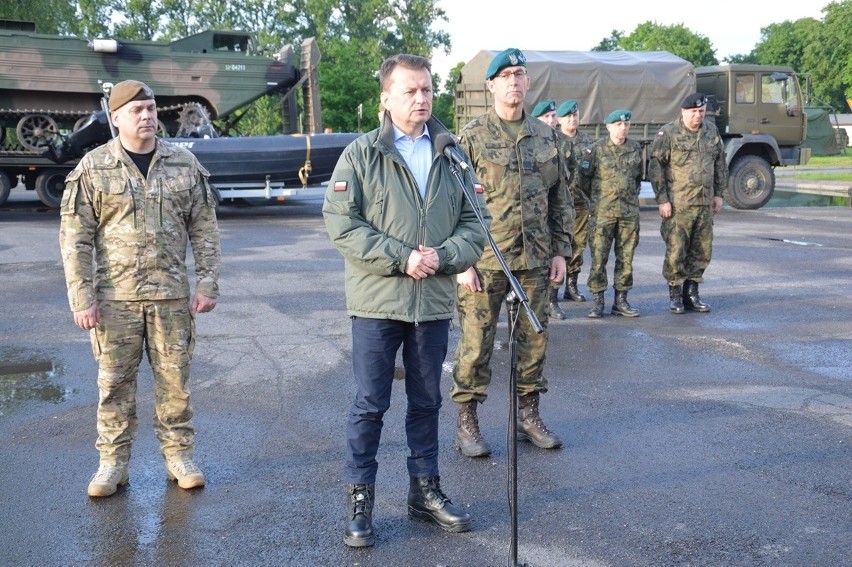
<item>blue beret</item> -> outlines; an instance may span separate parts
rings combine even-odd
[[[553,100],[544,100],[536,104],[532,112],[532,117],[539,117],[545,114],[556,110],[556,102]]]
[[[698,108],[704,107],[707,103],[707,98],[705,94],[701,93],[695,93],[688,96],[682,101],[681,105],[681,109],[685,109]]]
[[[497,54],[489,65],[486,71],[485,79],[490,80],[504,68],[512,66],[526,66],[526,59],[524,55],[519,49],[513,48],[509,48]]]
[[[632,111],[625,109],[620,109],[614,111],[607,115],[606,119],[606,123],[609,124],[621,121],[623,122],[630,121],[632,117]]]
[[[571,114],[577,114],[579,111],[578,101],[571,99],[564,101],[558,108],[557,111],[557,117],[562,117]]]

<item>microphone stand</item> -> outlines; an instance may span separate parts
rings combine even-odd
[[[517,419],[518,403],[516,393],[519,370],[518,362],[516,330],[520,306],[524,306],[528,318],[535,332],[539,334],[543,332],[543,327],[531,307],[527,296],[517,279],[509,268],[504,256],[497,246],[491,233],[480,212],[476,198],[471,194],[470,189],[464,182],[459,166],[451,159],[449,159],[451,171],[467,200],[471,205],[484,230],[488,241],[502,270],[506,276],[511,289],[507,294],[505,299],[508,319],[510,367],[509,392],[508,453],[508,481],[510,516],[510,540],[509,567],[526,567],[526,563],[520,564],[517,561],[518,524],[517,515],[518,492],[517,485]]]

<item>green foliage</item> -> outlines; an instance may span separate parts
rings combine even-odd
[[[610,36],[601,40],[599,44],[591,49],[591,51],[603,52],[606,51],[620,51],[624,49],[619,46],[624,37],[624,31],[613,30]]]
[[[691,31],[682,24],[671,25],[667,26],[648,21],[641,24],[630,34],[620,39],[618,43],[619,47],[627,51],[668,51],[698,66],[717,65],[718,61],[715,56],[715,52],[709,39]]]
[[[36,22],[36,33],[49,34],[61,34],[69,32],[69,22],[74,20],[74,6],[65,0],[4,0],[0,5],[0,18],[5,19]]]
[[[813,95],[817,100],[824,101],[839,110],[846,108],[846,98],[852,97],[852,0],[829,3],[823,10],[824,16],[822,21],[806,18],[769,25],[761,30],[761,39],[752,53],[758,63],[766,65],[788,65],[798,72],[810,75]]]
[[[442,92],[435,88],[436,95],[433,99],[433,116],[436,118],[449,129],[453,130],[455,107],[455,87],[465,62],[459,62],[450,72],[448,77],[444,83],[444,87]],[[436,87],[440,80],[439,75],[434,75],[433,79]]]

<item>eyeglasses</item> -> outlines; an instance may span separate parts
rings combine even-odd
[[[512,77],[519,80],[526,76],[527,74],[526,70],[520,69],[513,72],[505,71],[495,75],[495,78],[503,79],[504,80],[508,80]]]

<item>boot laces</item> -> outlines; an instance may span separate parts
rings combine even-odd
[[[478,442],[482,437],[482,436],[476,416],[475,409],[465,409],[461,414],[462,427],[467,430],[473,438],[474,437]]]
[[[552,435],[552,433],[544,423],[540,416],[539,409],[539,399],[535,397],[528,402],[524,416],[524,420],[532,424],[536,428],[547,435]]]
[[[169,462],[172,470],[178,473],[182,476],[187,476],[201,474],[201,471],[197,465],[191,460],[177,460]]]
[[[426,487],[430,494],[430,497],[435,499],[444,504],[449,502],[450,500],[443,492],[440,486],[440,481],[439,477],[431,477],[427,479]]]
[[[107,464],[101,464],[92,478],[92,482],[103,483],[108,483],[117,482],[121,475],[120,469],[117,465]]]
[[[370,497],[367,485],[360,484],[358,485],[354,485],[351,491],[353,510],[353,516],[359,514],[366,515],[368,509],[370,504]]]

